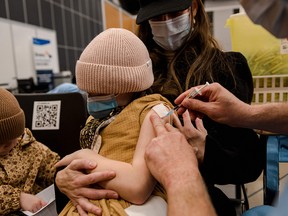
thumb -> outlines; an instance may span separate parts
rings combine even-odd
[[[182,106],[189,110],[189,112],[193,112],[193,111],[201,113],[206,114],[209,109],[209,103],[201,101],[202,100],[194,99],[186,99],[182,102]]]

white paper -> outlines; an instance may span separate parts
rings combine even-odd
[[[124,210],[130,216],[166,216],[167,214],[167,204],[165,200],[158,196],[152,196],[142,205],[132,205]]]
[[[43,190],[37,194],[35,195],[40,198],[46,202],[47,202],[47,205],[46,205],[39,210],[37,212],[33,213],[29,211],[21,211],[26,215],[30,216],[37,215],[41,215],[37,213],[39,213],[46,208],[53,202],[55,201],[55,197],[54,184],[52,184],[52,185]],[[57,215],[53,213],[49,215]],[[56,213],[56,207],[55,209],[55,213]],[[51,210],[48,211],[51,212]],[[48,216],[48,214],[46,214],[47,216]]]

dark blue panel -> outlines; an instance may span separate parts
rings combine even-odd
[[[0,0],[0,17],[5,18],[7,18],[6,7],[5,0]]]
[[[74,73],[75,75],[75,67],[77,59],[77,55],[76,57],[77,54],[75,50],[69,49],[68,51],[69,65],[67,69],[71,71],[73,75]]]
[[[60,71],[67,70],[66,58],[65,49],[61,48],[58,47],[59,62],[60,66]]]
[[[65,10],[65,23],[64,27],[65,25],[67,35],[66,42],[65,44],[69,46],[73,47],[77,44],[74,44],[74,39],[75,37],[72,24],[72,16],[71,18],[72,13],[68,12],[70,11]]]
[[[83,29],[82,31],[81,18],[78,14],[75,14],[74,16],[75,20],[75,24],[76,40],[76,44],[77,44],[76,46],[80,48],[83,48],[84,46],[84,44],[82,36],[82,33]]]
[[[64,27],[63,23],[62,10],[59,6],[55,5],[54,6],[54,13],[55,25],[55,29],[57,33],[57,40],[59,45],[65,45],[64,34]]]
[[[13,0],[11,1],[12,0],[8,1],[9,7],[10,19],[15,20],[21,22],[25,22],[23,6],[23,1],[21,0]]]
[[[51,29],[53,29],[52,19],[51,12],[51,4],[46,1],[40,1],[41,7],[41,11],[42,17],[43,27]]]
[[[26,0],[27,15],[28,19],[28,23],[34,25],[40,26],[39,14],[38,5],[38,0]]]

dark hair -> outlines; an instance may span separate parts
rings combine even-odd
[[[206,81],[213,82],[216,75],[213,71],[213,65],[217,64],[221,74],[221,68],[226,68],[222,70],[227,72],[227,67],[231,74],[231,77],[234,79],[232,71],[229,62],[226,61],[220,47],[217,42],[213,37],[210,30],[210,22],[201,0],[195,0],[198,4],[198,10],[196,16],[194,17],[195,23],[191,19],[191,28],[186,40],[182,46],[171,55],[172,60],[169,63],[169,52],[165,51],[154,42],[151,28],[148,21],[143,22],[139,27],[138,32],[138,36],[145,44],[150,54],[153,64],[153,68],[155,79],[153,86],[151,88],[151,93],[160,93],[173,101],[178,95],[192,86],[202,84]]]

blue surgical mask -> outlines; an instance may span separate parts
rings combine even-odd
[[[87,105],[88,113],[96,119],[99,119],[108,116],[111,112],[114,109],[118,106],[115,95],[105,95],[103,96],[98,96],[88,97],[87,101]]]
[[[151,27],[153,36],[153,40],[160,46],[164,49],[167,50],[174,51],[180,47],[184,42],[186,38],[189,33],[191,26],[190,14],[189,13],[185,13],[175,18],[163,21],[155,21],[149,20],[149,23]]]

